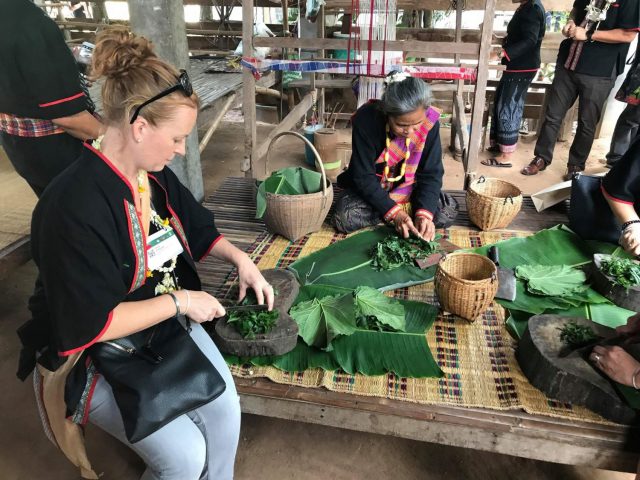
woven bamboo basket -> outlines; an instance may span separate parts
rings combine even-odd
[[[266,193],[266,210],[263,219],[269,231],[283,236],[292,241],[296,240],[305,235],[319,230],[327,216],[333,201],[333,188],[331,183],[327,178],[320,155],[311,142],[297,132],[287,131],[278,134],[270,142],[266,158],[266,167],[269,172],[269,158],[271,150],[277,139],[285,135],[292,135],[302,140],[314,153],[316,164],[322,176],[322,192],[298,195],[289,195]]]
[[[471,183],[466,193],[466,202],[470,220],[482,230],[487,230],[505,228],[511,223],[521,209],[522,203],[522,193],[518,187],[506,181],[493,178],[486,178],[482,176],[477,180]]]
[[[435,286],[441,307],[445,311],[456,315],[473,322],[485,312],[494,298],[498,288],[497,269],[494,263],[486,257],[478,254],[470,253],[455,253],[446,256],[439,262],[435,276]]]

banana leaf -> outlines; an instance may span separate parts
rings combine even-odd
[[[584,241],[569,229],[562,225],[541,231],[529,237],[509,239],[495,244],[499,249],[500,265],[505,268],[514,268],[520,265],[536,264],[549,266],[560,265],[566,265],[578,267],[590,264],[594,253],[606,253],[618,256],[626,255],[621,248],[609,243],[590,241]],[[524,311],[533,314],[540,314],[550,310],[565,310],[577,307],[586,303],[592,304],[609,303],[607,299],[590,288],[563,296],[551,296],[535,295],[526,290],[525,282],[517,278],[516,285],[516,298],[514,302],[498,299],[499,303],[510,310]],[[472,251],[485,255],[491,245],[485,245]]]
[[[386,225],[375,229],[360,233],[340,241],[298,260],[287,268],[292,271],[301,285],[310,285],[317,284],[338,286],[353,289],[359,286],[368,286],[383,291],[424,283],[433,280],[435,273],[435,266],[422,270],[412,265],[405,265],[392,270],[384,271],[377,271],[372,266],[371,252],[378,242],[384,239],[390,234],[394,234],[394,230]]]
[[[322,368],[330,371],[341,369],[350,374],[381,375],[391,371],[401,377],[441,377],[443,374],[433,357],[426,340],[426,332],[432,325],[438,313],[437,308],[426,303],[403,300],[399,300],[405,310],[406,332],[383,332],[358,329],[350,336],[342,336],[334,339],[332,351],[324,351],[308,346],[299,338],[294,350],[282,356],[253,358],[248,360],[235,357],[225,357],[229,363],[243,363],[248,362],[260,366],[270,365],[288,372],[304,371],[309,368]],[[351,289],[325,285],[309,285],[301,288],[295,304],[329,295],[338,295],[348,293]]]
[[[305,168],[299,167],[287,167],[274,172],[264,181],[260,183],[256,198],[256,218],[260,218],[264,215],[266,208],[266,192],[285,195],[296,195],[319,192],[321,188],[321,174]]]

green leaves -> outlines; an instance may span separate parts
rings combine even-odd
[[[640,265],[633,260],[610,257],[610,258],[601,262],[601,271],[606,275],[613,278],[614,282],[627,289],[636,286],[640,284]]]
[[[560,340],[567,345],[571,347],[579,347],[588,343],[598,337],[591,327],[579,324],[574,321],[570,321],[561,328],[557,328],[560,332]]]
[[[412,265],[415,258],[425,258],[439,249],[439,245],[437,241],[430,242],[417,238],[411,238],[405,239],[401,238],[397,235],[390,235],[383,240],[377,243],[371,252],[372,260],[372,267],[376,270],[392,270],[403,265]],[[436,240],[442,236],[438,235]]]
[[[255,339],[257,334],[264,334],[270,332],[276,324],[279,314],[278,310],[269,311],[233,311],[229,313],[227,323],[233,324],[237,331],[246,339]]]
[[[294,350],[284,355],[275,357],[258,357],[248,360],[255,365],[264,366],[270,365],[288,372],[304,371],[310,368],[320,368],[330,371],[341,369],[350,374],[381,375],[391,371],[401,377],[441,377],[443,374],[433,357],[426,340],[426,333],[437,317],[438,308],[422,302],[396,300],[405,309],[405,322],[406,332],[382,332],[358,328],[350,335],[342,335],[333,339],[332,349],[328,351],[308,346],[301,338]],[[349,296],[353,299],[354,292],[349,289],[325,285],[309,285],[301,288],[297,301],[297,305],[330,295],[344,298]],[[229,363],[242,363],[237,357],[226,357]]]
[[[398,300],[387,297],[377,290],[370,287],[359,287],[354,291],[355,305],[355,313],[357,318],[365,317],[364,328],[372,329],[373,328],[380,330],[385,325],[397,331],[405,331],[406,327],[405,316],[405,310],[402,304]]]
[[[436,266],[422,270],[415,266],[406,264],[392,270],[375,270],[372,265],[371,251],[378,243],[394,233],[389,226],[383,226],[378,228],[356,234],[298,260],[288,267],[296,276],[301,285],[321,284],[344,287],[350,290],[355,286],[368,286],[383,291],[424,283],[433,280]]]
[[[565,265],[520,265],[515,270],[516,277],[526,282],[526,287],[529,292],[537,295],[558,296],[564,296],[577,291],[583,286],[586,280],[586,275],[581,269],[575,268]]]
[[[308,345],[324,349],[330,349],[332,340],[339,335],[350,335],[356,330],[356,324],[353,298],[351,294],[342,294],[317,298],[296,304],[290,311],[291,317],[298,323],[300,335]]]
[[[288,167],[277,171],[260,184],[257,194],[256,201],[256,218],[260,218],[264,215],[266,208],[266,192],[285,195],[296,195],[319,192],[321,188],[321,174],[301,167]]]

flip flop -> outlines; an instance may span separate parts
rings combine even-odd
[[[481,164],[487,166],[499,167],[504,168],[511,168],[513,164],[509,163],[506,163],[500,162],[494,158],[489,158],[489,159],[481,161]]]

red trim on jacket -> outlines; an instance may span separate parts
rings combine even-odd
[[[98,335],[94,339],[82,346],[66,351],[58,352],[60,356],[68,356],[80,351],[84,350],[98,341],[104,334],[110,325],[113,318],[113,311],[111,311],[108,316],[107,321],[104,327]]]
[[[101,152],[95,148],[89,143],[85,141],[84,146],[89,149],[104,161],[128,187],[131,191],[132,199],[135,199],[135,195],[133,187],[129,181],[124,176],[120,170],[116,168],[110,160]]]
[[[433,218],[433,213],[429,211],[426,209],[418,209],[415,214],[416,217],[420,216],[428,218],[430,220],[434,219]]]
[[[79,93],[72,96],[57,100],[37,105],[42,108],[43,108],[52,106],[70,101],[74,100],[81,97],[85,95],[84,91]]]
[[[606,197],[617,203],[620,203],[628,205],[634,205],[634,202],[627,201],[616,198],[609,194],[605,189],[603,185],[601,185],[601,190],[605,197]]]
[[[510,69],[505,70],[505,73],[527,73],[536,72],[538,71],[537,67],[536,69],[514,70],[508,70]]]
[[[130,240],[134,256],[136,262],[131,284],[129,288],[129,294],[133,291],[135,285],[137,273],[140,266],[141,261],[139,257],[133,233],[133,227],[129,213],[126,199],[123,199],[124,211],[127,222]],[[146,282],[147,263],[146,252],[147,248],[144,248],[145,253],[142,261],[145,273],[142,283],[143,286]],[[142,229],[143,240],[146,247],[147,241],[141,219],[138,215],[141,231]]]
[[[511,61],[511,60],[506,51],[506,50],[503,49],[502,51],[505,58],[509,61]]]
[[[390,209],[385,213],[383,217],[385,221],[389,222],[392,221],[400,210],[401,209],[400,205],[396,204]]]
[[[199,262],[203,261],[210,253],[211,251],[217,243],[217,242],[223,238],[223,236],[221,233],[217,238],[213,240],[213,241],[206,251],[205,254],[197,261]]]

